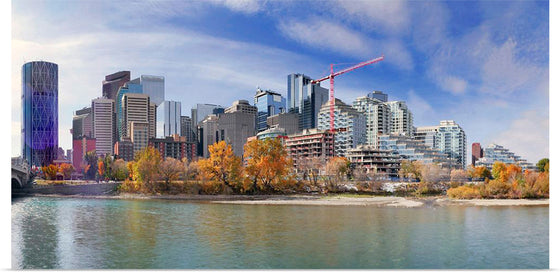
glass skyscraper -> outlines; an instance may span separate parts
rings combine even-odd
[[[300,129],[317,128],[317,116],[322,105],[328,101],[328,89],[322,87],[318,84],[311,84],[312,79],[306,75],[300,74],[290,74],[287,78],[287,94],[288,112],[293,113],[298,113],[299,117]]]
[[[122,114],[123,116],[122,100],[123,96],[128,93],[136,93],[140,94],[143,93],[143,88],[141,84],[137,84],[130,82],[128,82],[118,90],[116,97],[115,103],[116,111],[116,126],[117,136],[116,140],[122,140],[122,136],[127,133],[122,131]]]
[[[25,63],[22,68],[22,127],[21,131],[22,149],[22,157],[32,166],[43,166],[51,164],[57,158],[58,142],[58,65],[54,63],[39,61]]]
[[[158,106],[165,100],[165,80],[163,76],[140,75],[140,77],[131,81],[133,83],[137,84],[141,84],[143,88],[143,93],[148,95],[150,97],[150,101]]]
[[[257,108],[257,119],[256,128],[258,132],[263,131],[267,129],[267,118],[271,116],[279,114],[285,112],[286,103],[286,99],[279,94],[279,93],[268,90],[265,91],[258,88],[254,98],[254,104]]]

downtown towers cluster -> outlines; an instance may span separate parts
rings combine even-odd
[[[325,161],[332,156],[348,157],[356,167],[393,177],[397,175],[400,160],[405,159],[439,164],[452,168],[466,168],[466,135],[462,128],[452,120],[443,120],[436,126],[414,127],[412,114],[404,101],[388,101],[388,95],[378,91],[373,91],[355,99],[351,106],[338,99],[334,103],[334,122],[335,132],[330,132],[330,105],[328,99],[328,90],[312,82],[311,78],[302,74],[290,74],[287,78],[287,100],[278,92],[257,88],[253,105],[246,100],[237,100],[229,107],[213,104],[195,103],[190,116],[182,116],[181,102],[165,100],[165,80],[163,76],[142,75],[131,80],[130,71],[121,71],[106,76],[102,83],[102,96],[92,100],[90,105],[74,112],[72,127],[72,148],[65,156],[63,150],[58,147],[58,65],[50,62],[37,61],[24,64],[22,70],[22,156],[32,167],[64,162],[72,163],[77,172],[82,171],[84,154],[95,150],[97,156],[113,156],[128,161],[133,160],[135,153],[149,145],[158,149],[163,157],[194,160],[198,157],[208,157],[208,145],[224,140],[231,145],[235,154],[242,157],[244,144],[249,140],[280,137],[297,168],[300,161],[315,158]]]

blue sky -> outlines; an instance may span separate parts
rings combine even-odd
[[[20,154],[20,122],[21,66],[25,61],[42,60],[59,63],[59,144],[65,149],[71,148],[70,130],[73,111],[91,104],[91,99],[101,96],[101,83],[105,75],[122,70],[130,70],[134,78],[142,74],[166,76],[166,99],[181,101],[183,115],[190,115],[190,108],[197,103],[214,103],[229,106],[236,99],[252,100],[256,87],[274,90],[286,95],[286,76],[291,73],[304,73],[316,79],[328,73],[330,63],[345,63],[340,68],[385,54],[385,61],[337,77],[335,81],[335,96],[348,103],[372,90],[381,90],[388,94],[390,100],[405,100],[413,113],[415,126],[437,125],[440,120],[453,119],[466,131],[469,153],[472,142],[479,142],[484,146],[494,143],[501,144],[532,162],[549,155],[549,3],[544,1],[423,2],[419,1],[154,1],[12,1],[12,156]]]

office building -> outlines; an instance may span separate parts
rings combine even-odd
[[[345,156],[348,149],[358,147],[356,145],[365,144],[366,140],[366,117],[360,112],[338,99],[335,99],[334,110],[334,129],[336,130],[335,139],[335,156]],[[318,115],[318,124],[317,128],[320,130],[330,130],[330,105],[327,101],[321,108]]]
[[[82,136],[86,136],[91,138],[93,135],[92,129],[93,123],[91,109],[91,107],[84,107],[84,108],[76,111],[73,118],[72,127],[71,131],[73,139],[81,139]]]
[[[436,149],[447,155],[451,159],[455,160],[463,169],[466,168],[466,136],[463,130],[455,121],[451,120],[444,120],[439,122],[440,123],[436,137]]]
[[[193,124],[192,128],[197,128],[197,125],[201,122],[208,116],[213,114],[216,115],[222,113],[224,113],[224,107],[219,105],[209,104],[196,104],[191,110],[191,117]]]
[[[250,103],[246,100],[238,100],[233,102],[232,106],[229,107],[225,109],[224,113],[231,113],[238,112],[250,114],[256,117],[257,113],[257,107],[249,104]]]
[[[366,144],[374,147],[378,147],[378,135],[389,134],[391,129],[391,112],[388,106],[381,100],[379,98],[386,100],[386,95],[379,91],[373,91],[377,93],[371,93],[366,96],[358,97],[353,103],[353,108],[363,113],[366,119]]]
[[[402,134],[408,136],[413,136],[413,116],[412,114],[406,105],[404,101],[392,101],[384,103],[389,107],[389,109],[391,112],[391,129],[390,134]]]
[[[23,159],[27,161],[30,166],[35,166],[39,167],[51,164],[57,158],[58,138],[58,65],[54,63],[39,61],[25,63],[22,67],[22,91],[21,102],[22,106],[21,135],[21,141],[22,155]]]
[[[106,98],[116,100],[116,96],[119,89],[121,87],[127,82],[130,81],[130,71],[121,71],[105,76],[105,80],[102,83],[102,96]]]
[[[146,122],[141,122],[133,121],[129,122],[128,133],[133,144],[134,156],[140,151],[148,146],[149,140],[150,139],[149,134],[149,124]]]
[[[303,162],[309,161],[313,159],[318,159],[323,165],[327,163],[328,159],[335,155],[334,140],[334,134],[327,130],[309,129],[304,129],[303,131],[292,135],[288,135],[285,144],[288,154],[292,160],[296,169],[300,169]]]
[[[79,173],[83,171],[83,168],[85,164],[84,157],[87,152],[96,151],[96,143],[95,139],[85,136],[81,136],[83,137],[77,139],[73,139],[72,152],[72,164],[75,170],[75,171]]]
[[[173,101],[164,101],[161,105],[157,107],[157,137],[161,138],[181,133],[181,102]]]
[[[262,90],[258,88],[254,97],[254,104],[257,108],[257,131],[261,132],[267,129],[267,118],[285,112],[286,104],[286,99],[276,92],[268,90]]]
[[[512,152],[508,149],[500,145],[496,144],[490,144],[489,146],[483,149],[484,156],[475,161],[475,166],[483,166],[492,171],[493,165],[496,162],[502,162],[506,164],[514,164],[519,165],[523,170],[537,170],[537,167],[533,164],[529,163],[524,159]]]
[[[240,112],[227,113],[219,114],[217,122],[217,130],[215,133],[217,142],[222,141],[222,140],[231,145],[233,151],[237,156],[242,157],[244,151],[243,149],[248,137],[255,135],[255,114],[247,113],[239,111]]]
[[[349,160],[353,169],[357,169],[364,170],[366,174],[376,174],[385,178],[398,177],[398,172],[400,168],[400,156],[395,151],[379,150],[372,146],[368,145],[359,145],[358,147],[349,149],[347,153],[347,157]]]
[[[280,114],[274,115],[267,118],[267,128],[283,128],[288,135],[297,133],[302,130],[299,127],[299,115],[296,113],[282,113]]]
[[[134,146],[130,138],[124,138],[124,139],[117,141],[114,146],[115,159],[122,159],[127,162],[135,160],[134,159]]]
[[[99,98],[92,100],[92,104],[93,136],[96,140],[96,152],[98,156],[113,155],[114,135],[113,129],[115,128],[114,123],[114,100],[106,98]]]
[[[198,127],[198,140],[197,155],[202,156],[207,159],[209,156],[208,146],[217,142],[219,138],[217,134],[218,130],[218,115],[211,114],[202,121]]]
[[[148,95],[150,98],[151,102],[158,106],[165,100],[165,80],[163,76],[140,75],[140,77],[135,79],[131,81],[132,83],[142,85],[143,92],[141,93]]]
[[[162,160],[168,157],[174,158],[178,160],[185,158],[189,161],[192,161],[196,156],[196,144],[193,142],[187,142],[186,137],[175,134],[164,138],[153,138],[149,140],[149,145],[154,147],[159,151]]]
[[[156,137],[157,127],[157,108],[156,104],[150,101],[148,109],[148,118],[149,132],[149,136],[150,138],[154,138]]]
[[[187,142],[197,142],[196,132],[195,128],[192,127],[192,120],[190,117],[186,116],[182,116],[180,117],[181,121],[181,131],[180,135],[186,137]]]
[[[329,100],[328,90],[326,88],[322,88],[319,84],[311,84],[312,79],[309,77],[302,74],[291,74],[286,78],[288,79],[287,90],[287,104],[288,112],[293,113],[297,113],[299,116],[299,127],[302,129],[317,128],[317,117],[321,106]]]
[[[116,98],[115,104],[116,110],[116,140],[122,140],[122,137],[126,135],[126,131],[123,131],[123,123],[122,119],[123,115],[122,105],[122,101],[124,94],[130,93],[141,94],[143,93],[142,85],[129,82],[124,84],[124,86],[120,87],[117,93]]]
[[[121,121],[121,135],[120,139],[131,138],[129,134],[130,130],[130,123],[134,122],[150,124],[151,120],[150,119],[150,98],[147,94],[129,93],[124,93],[122,100],[122,110],[120,119]],[[155,134],[152,136],[155,137]]]
[[[476,163],[476,161],[483,157],[483,150],[481,147],[480,143],[472,143],[472,159],[471,164],[474,166]]]

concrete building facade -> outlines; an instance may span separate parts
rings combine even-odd
[[[383,98],[385,94],[379,91],[374,91],[379,93],[368,94],[368,96],[358,97],[353,103],[353,108],[363,113],[366,119],[366,144],[374,147],[378,147],[378,135],[389,134],[391,130],[391,112],[388,106],[381,100],[377,98],[379,97]]]
[[[392,101],[384,103],[389,107],[391,113],[391,129],[390,134],[401,134],[409,136],[413,136],[413,116],[411,112],[404,101]]]
[[[334,110],[334,127],[336,131],[335,137],[335,156],[346,156],[347,149],[355,148],[359,145],[366,143],[366,118],[362,112],[360,112],[338,99],[335,99]],[[330,130],[330,105],[327,101],[321,108],[318,115],[318,124],[317,129],[322,130]]]
[[[114,100],[106,98],[98,98],[93,100],[92,99],[92,104],[93,136],[96,140],[96,152],[98,156],[113,155],[114,135],[114,110],[115,104]]]
[[[316,158],[325,165],[328,159],[335,156],[335,151],[334,134],[327,130],[309,129],[304,129],[303,131],[292,135],[288,135],[285,144],[288,154],[293,160],[295,168],[298,169],[303,162]]]

